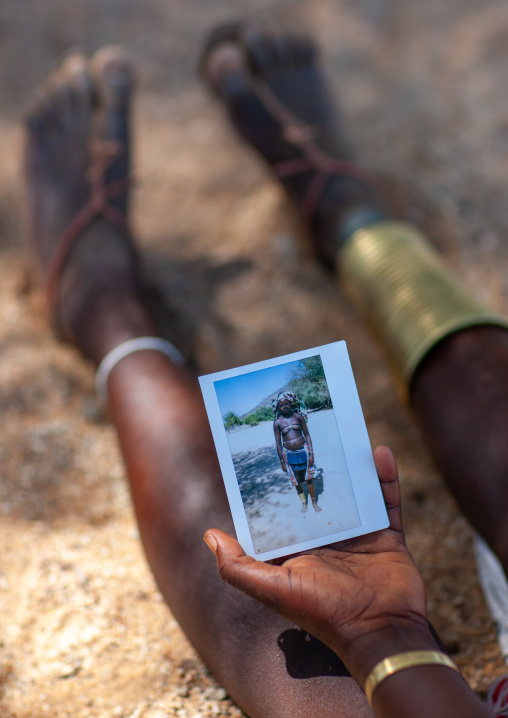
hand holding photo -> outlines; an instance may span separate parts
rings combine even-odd
[[[267,560],[347,539],[387,527],[388,520],[345,342],[341,341],[320,347],[201,377],[200,381],[239,542],[246,553],[262,560]]]

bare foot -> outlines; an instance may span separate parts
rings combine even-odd
[[[49,311],[54,327],[61,337],[72,341],[97,361],[113,346],[128,337],[136,324],[141,323],[146,332],[147,320],[140,297],[142,293],[135,251],[130,239],[127,224],[129,156],[129,103],[132,86],[131,71],[122,50],[113,47],[103,49],[89,61],[81,55],[72,55],[50,77],[26,117],[25,175],[27,190],[27,206],[31,239],[35,255],[46,285]],[[99,337],[91,318],[99,316],[113,326],[119,310],[125,315],[126,304],[130,307],[132,328],[120,323],[104,337]],[[69,250],[62,247],[68,240]],[[105,199],[104,192],[112,195]]]
[[[255,148],[276,173],[309,222],[319,257],[326,266],[333,264],[337,248],[337,226],[361,209],[382,216],[369,183],[362,171],[352,163],[353,157],[349,144],[342,133],[323,77],[318,67],[316,49],[308,38],[289,33],[269,32],[236,24],[218,28],[210,38],[203,54],[202,71],[205,78],[225,105],[231,122],[244,140]],[[295,160],[317,154],[319,167],[329,165],[330,172],[317,173],[314,168],[287,174]]]
[[[304,514],[307,513],[308,509],[308,504],[306,503],[302,503],[301,512],[302,513]]]
[[[321,512],[322,510],[317,503],[317,501],[316,499],[312,499],[312,505],[316,513],[317,512]]]

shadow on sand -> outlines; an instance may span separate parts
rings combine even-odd
[[[285,655],[287,672],[294,679],[304,679],[322,676],[350,676],[349,672],[337,655],[323,643],[304,630],[294,629],[289,629],[280,634],[278,641],[279,647]]]
[[[264,447],[259,449],[237,453],[233,455],[233,462],[241,493],[243,502],[246,509],[251,509],[268,497],[276,493],[287,494],[294,490],[290,485],[288,480],[281,472],[278,456],[274,447]],[[317,498],[323,491],[323,469],[319,468],[316,473],[314,484]],[[308,495],[308,488],[304,483],[304,493]]]
[[[281,472],[280,465],[275,447],[270,446],[254,450],[237,453],[233,455],[233,461],[245,509],[251,509],[266,498],[275,493],[287,493],[291,491],[288,480]]]
[[[318,468],[313,482],[314,484],[316,498],[319,499],[319,496],[323,493],[324,489],[324,478],[323,473],[324,473],[322,468]],[[307,487],[305,487],[306,492],[308,493]]]

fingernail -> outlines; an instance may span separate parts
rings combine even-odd
[[[207,545],[214,554],[216,553],[217,549],[217,542],[213,534],[209,533],[205,533],[204,538],[204,540]]]

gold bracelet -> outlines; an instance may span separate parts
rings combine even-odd
[[[459,670],[455,664],[446,654],[437,651],[423,650],[400,653],[386,658],[374,666],[367,679],[365,685],[365,693],[369,704],[372,708],[372,697],[374,692],[381,683],[387,678],[397,672],[411,667],[423,665],[439,665],[448,667],[460,674]]]
[[[450,334],[478,325],[493,325],[508,328],[508,318],[486,308],[451,274],[437,254],[418,230],[407,223],[391,220],[384,220],[360,229],[350,237],[338,253],[338,269],[342,283],[384,347],[404,398],[409,399],[410,383],[423,359],[432,348]]]

